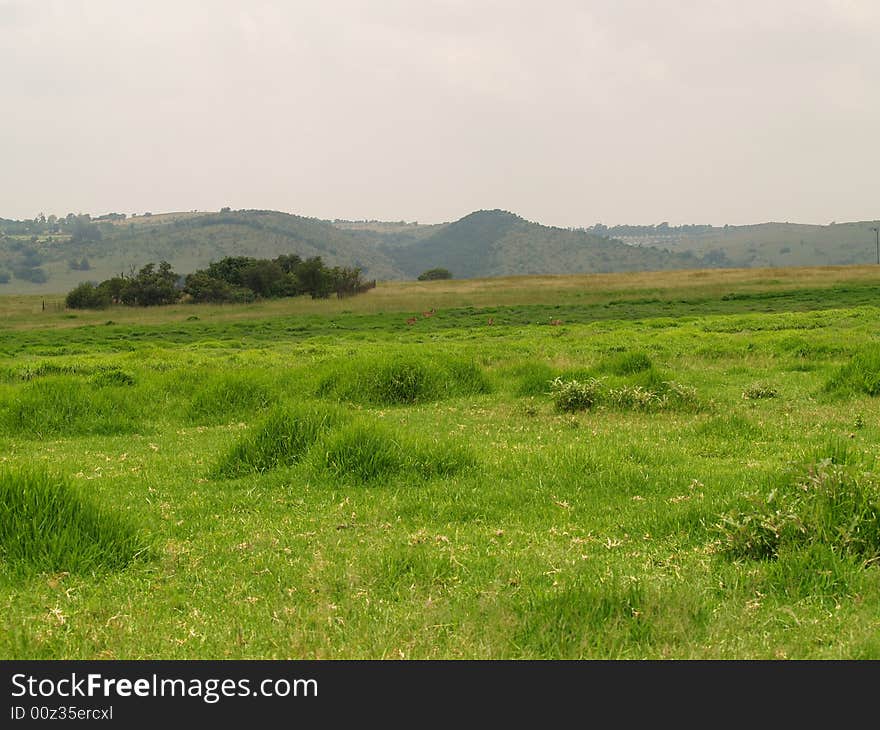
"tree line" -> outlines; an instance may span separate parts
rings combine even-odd
[[[69,309],[102,309],[114,304],[133,306],[152,306],[175,303],[184,299],[196,303],[245,303],[257,300],[310,295],[313,299],[327,298],[333,294],[340,298],[364,292],[376,286],[376,280],[364,281],[360,267],[327,267],[319,256],[303,259],[295,254],[283,254],[271,260],[240,256],[224,258],[184,277],[175,273],[168,261],[147,264],[136,273],[124,274],[97,283],[83,282],[67,294],[65,302]]]

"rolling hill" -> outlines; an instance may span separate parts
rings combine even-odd
[[[82,281],[95,281],[133,272],[149,262],[168,261],[179,274],[187,274],[229,255],[269,258],[294,252],[305,258],[319,255],[328,266],[361,266],[366,278],[382,280],[414,279],[427,268],[448,268],[456,278],[565,273],[594,273],[730,267],[839,265],[873,263],[876,256],[871,222],[834,224],[824,227],[775,222],[750,226],[625,226],[572,229],[544,226],[503,210],[479,210],[451,223],[423,225],[405,222],[323,220],[273,211],[224,209],[219,212],[191,212],[133,215],[110,214],[93,219],[87,216],[16,221],[0,218],[0,294],[67,292]]]

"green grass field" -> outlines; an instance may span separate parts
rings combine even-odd
[[[474,658],[880,659],[880,323],[880,272],[875,266],[817,269],[733,270],[384,284],[348,301],[285,300],[238,306],[180,306],[65,313],[55,297],[0,300],[0,656],[5,659]]]

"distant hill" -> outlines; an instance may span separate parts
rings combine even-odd
[[[296,253],[303,257],[320,256],[328,266],[361,266],[367,278],[396,279],[404,276],[373,243],[343,230],[325,221],[271,211],[252,210],[193,214],[168,214],[92,222],[93,232],[81,239],[64,233],[34,232],[0,221],[0,251],[0,280],[4,271],[10,280],[0,287],[0,293],[57,292],[67,291],[83,281],[98,281],[136,269],[150,262],[168,261],[179,274],[190,273],[226,256],[235,255],[271,258],[284,253]],[[37,268],[44,273],[47,281],[27,280]]]
[[[880,225],[877,220],[819,225],[773,222],[751,225],[735,226],[688,225],[676,227],[661,224],[654,226],[596,226],[584,230],[591,233],[618,239],[632,245],[656,247],[679,253],[689,252],[704,261],[707,267],[728,266],[740,268],[868,264],[877,262],[876,238],[872,228]]]
[[[595,226],[583,229],[569,229],[540,225],[503,210],[479,210],[454,222],[426,225],[410,222],[323,220],[273,211],[225,209],[219,212],[156,213],[133,216],[110,214],[94,218],[85,215],[17,221],[0,218],[0,294],[66,292],[82,281],[97,281],[136,270],[147,263],[167,260],[179,274],[187,274],[229,255],[269,258],[293,252],[303,257],[320,256],[328,266],[360,266],[368,279],[414,279],[427,269],[446,268],[457,278],[535,274],[645,271],[696,268],[833,265],[872,263],[876,260],[872,222],[834,224],[826,226],[773,223],[744,226]]]
[[[546,226],[530,222],[509,212],[500,210],[485,210],[473,213],[406,247],[385,247],[381,249],[406,276],[413,279],[424,270],[439,267],[449,269],[458,278],[466,278],[549,273],[645,271],[696,267],[700,262],[690,254],[668,254],[654,247],[642,248],[585,232]]]

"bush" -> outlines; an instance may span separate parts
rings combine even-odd
[[[141,404],[136,402],[129,393],[120,392],[116,389],[91,387],[78,378],[67,376],[50,376],[33,380],[18,388],[12,396],[6,399],[5,407],[0,411],[0,428],[9,433],[33,437],[44,437],[52,435],[110,435],[136,432],[141,426]]]
[[[696,392],[693,388],[671,381],[657,381],[658,374],[652,369],[640,373],[641,383],[625,383],[615,387],[606,388],[603,379],[591,378],[584,380],[565,379],[558,377],[551,381],[551,393],[557,410],[568,412],[587,410],[602,405],[623,410],[655,411],[660,410],[696,410],[701,407]]]
[[[91,283],[86,282],[79,285],[67,294],[65,302],[66,307],[70,309],[105,309],[111,305],[111,297],[108,292],[97,287]]]
[[[432,268],[434,269],[426,270],[417,277],[419,281],[442,280],[453,278],[452,274],[448,269],[442,268]]]
[[[742,394],[742,398],[751,400],[758,399],[767,399],[774,398],[778,395],[778,391],[773,387],[767,384],[761,383],[753,383],[746,387]]]
[[[567,380],[557,377],[550,384],[550,391],[557,409],[566,412],[588,410],[601,401],[603,397],[602,390],[602,380],[591,378],[586,381]]]
[[[406,463],[405,456],[400,444],[388,430],[375,424],[362,422],[351,425],[329,439],[323,454],[323,465],[330,474],[337,478],[348,478],[358,482],[368,482],[380,478],[388,478],[405,468]]]
[[[361,420],[344,427],[339,432],[329,436],[320,452],[319,467],[329,473],[333,478],[363,484],[383,479],[390,479],[400,474],[406,474],[425,479],[450,477],[476,466],[477,462],[470,451],[438,439],[420,439],[402,436],[375,422]]]

